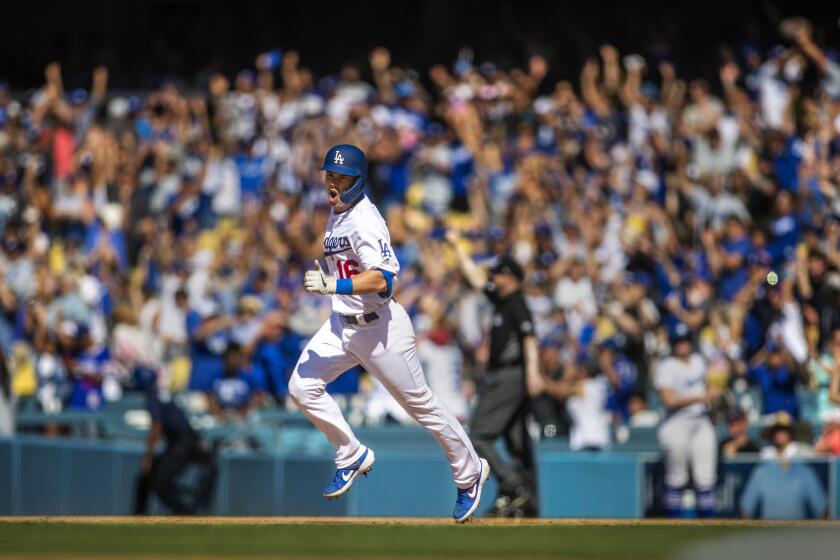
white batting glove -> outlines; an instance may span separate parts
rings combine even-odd
[[[314,261],[318,270],[310,270],[305,273],[305,277],[304,286],[307,291],[324,295],[336,293],[336,276],[325,274],[322,269],[318,260]]]

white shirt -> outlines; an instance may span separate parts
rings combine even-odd
[[[378,210],[367,197],[363,197],[355,205],[344,211],[338,213],[332,211],[327,223],[323,246],[325,260],[328,267],[327,273],[342,278],[349,278],[365,270],[378,269],[390,272],[396,276],[399,271],[399,265],[391,247],[389,233],[385,222]],[[391,294],[379,294],[373,293],[364,295],[342,295],[336,294],[332,296],[332,310],[337,313],[355,315],[372,312],[390,299]]]
[[[769,335],[774,336],[778,333],[786,349],[799,364],[803,364],[808,359],[808,348],[803,325],[801,312],[798,304],[794,302],[782,303],[782,315],[781,319],[771,324],[769,328]]]
[[[635,148],[640,148],[647,143],[649,136],[654,133],[658,133],[668,136],[670,131],[667,113],[660,107],[656,107],[649,113],[641,104],[636,104],[629,109],[629,127],[628,135],[631,145]]]
[[[607,380],[602,376],[583,380],[581,394],[569,397],[567,401],[567,410],[572,420],[572,426],[570,432],[570,449],[578,450],[590,447],[601,449],[608,447],[610,442],[610,434],[609,430],[610,416],[606,409],[607,393]]]
[[[566,312],[570,330],[574,336],[578,336],[589,320],[597,314],[597,305],[591,281],[587,278],[583,277],[576,281],[564,276],[556,285],[554,293],[554,303]]]
[[[759,100],[762,111],[762,115],[767,127],[779,129],[784,125],[784,113],[789,101],[789,92],[785,82],[778,77],[778,67],[776,61],[767,61],[758,69]]]
[[[239,171],[233,159],[229,157],[212,157],[207,161],[202,189],[205,194],[212,196],[212,208],[215,213],[223,215],[234,215],[241,211],[241,193]]]
[[[673,391],[677,397],[687,397],[705,395],[707,371],[705,360],[697,353],[692,353],[687,362],[681,360],[674,357],[667,357],[660,361],[656,368],[654,379],[654,386],[656,390],[669,389]],[[692,418],[702,416],[707,411],[704,403],[695,403],[668,413],[668,417]]]
[[[440,345],[430,340],[422,340],[417,346],[417,355],[420,361],[428,383],[431,389],[444,405],[459,419],[466,419],[469,411],[467,403],[461,391],[462,387],[463,356],[459,348],[453,344]]]

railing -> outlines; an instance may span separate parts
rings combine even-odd
[[[446,516],[451,509],[456,494],[450,471],[435,441],[422,428],[361,428],[357,435],[377,450],[377,462],[373,474],[340,501],[328,502],[320,497],[321,488],[334,472],[331,449],[322,435],[310,429],[305,435],[306,444],[279,453],[224,451],[220,457],[217,484],[209,515],[331,515]],[[24,435],[0,441],[0,515],[114,515],[131,513],[134,482],[144,450],[141,442],[109,441]],[[658,453],[610,452],[573,452],[557,450],[556,445],[547,444],[537,447],[541,514],[547,517],[641,517],[651,512],[656,485]],[[724,462],[718,493],[723,513],[733,515],[734,500],[756,458]],[[829,496],[830,517],[838,518],[840,461],[820,458],[814,460]],[[481,509],[490,508],[497,488],[491,478]],[[164,513],[158,504],[152,511]]]

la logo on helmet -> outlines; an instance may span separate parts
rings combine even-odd
[[[344,158],[343,157],[340,152],[341,151],[336,151],[334,158],[334,163],[335,163],[343,165]]]

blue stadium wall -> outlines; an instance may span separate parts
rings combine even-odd
[[[445,516],[450,512],[456,494],[449,467],[436,447],[403,449],[396,443],[378,445],[375,471],[343,499],[328,503],[319,496],[323,485],[333,474],[334,466],[328,453],[321,451],[285,454],[235,453],[226,452],[221,455],[216,489],[209,514],[226,515],[288,515]],[[139,443],[20,436],[12,439],[0,439],[0,515],[125,515],[131,513],[134,483],[144,449]],[[658,458],[656,454],[624,452],[576,453],[542,448],[538,453],[538,472],[542,515],[548,517],[585,517],[636,518],[650,512],[651,488],[650,477]],[[815,460],[830,498],[830,516],[838,519],[840,461]],[[485,511],[490,507],[497,488],[492,478],[486,489]],[[151,513],[164,513],[158,503]]]

